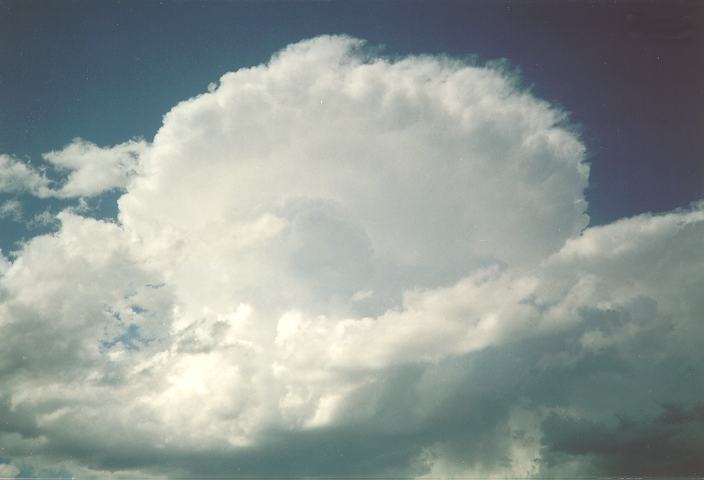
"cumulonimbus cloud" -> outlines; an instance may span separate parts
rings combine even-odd
[[[702,333],[697,321],[704,309],[697,292],[704,270],[700,249],[704,220],[702,205],[660,216],[645,215],[588,230],[584,192],[589,177],[584,148],[562,111],[523,90],[515,76],[504,69],[433,56],[415,56],[392,60],[370,54],[359,39],[325,36],[291,45],[262,65],[225,74],[214,89],[174,106],[151,143],[131,142],[104,150],[81,140],[45,159],[73,170],[59,195],[89,196],[115,186],[123,189],[117,224],[63,212],[58,233],[34,237],[0,272],[0,372],[2,382],[0,444],[14,462],[62,463],[81,472],[200,473],[372,474],[529,474],[624,471],[638,464],[659,471],[693,465],[702,437],[687,433],[699,419],[692,385],[701,386],[702,359],[692,335]],[[581,451],[574,438],[587,428],[611,436],[625,427],[608,419],[625,411],[653,427],[622,434],[621,458],[588,445]],[[646,373],[668,361],[687,366],[695,376],[690,387],[668,390]],[[633,443],[655,431],[670,460],[643,461]],[[666,403],[686,413],[681,427],[657,428]],[[628,386],[654,391],[650,400],[627,394]],[[9,159],[13,177],[34,179]],[[603,385],[610,385],[622,395],[614,400]],[[329,455],[338,448],[345,459]]]

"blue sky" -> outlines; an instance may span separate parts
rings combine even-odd
[[[0,416],[0,475],[148,476],[249,474],[260,475],[396,475],[404,477],[691,474],[702,470],[704,361],[696,338],[701,338],[704,207],[704,6],[695,2],[458,2],[0,1],[0,326],[6,339],[0,347]]]

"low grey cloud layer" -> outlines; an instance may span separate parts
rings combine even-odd
[[[63,471],[85,476],[239,474],[391,474],[416,477],[471,475],[682,474],[702,471],[704,364],[697,339],[702,337],[704,203],[663,215],[643,215],[587,229],[585,150],[563,112],[523,90],[514,75],[497,65],[482,66],[442,57],[414,56],[391,60],[370,53],[359,39],[325,36],[291,45],[262,65],[225,74],[208,92],[175,105],[151,143],[136,140],[104,149],[79,139],[44,159],[69,174],[59,186],[12,156],[0,156],[0,190],[46,197],[89,197],[114,188],[122,189],[117,223],[88,218],[75,209],[60,212],[57,233],[33,237],[10,259],[0,256],[0,476]]]

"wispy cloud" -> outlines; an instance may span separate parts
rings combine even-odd
[[[0,204],[0,219],[10,219],[14,221],[18,222],[22,220],[22,205],[20,201],[15,199],[11,199],[4,202]]]

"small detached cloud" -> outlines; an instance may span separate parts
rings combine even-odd
[[[684,475],[704,469],[700,459],[704,362],[697,339],[702,338],[704,203],[663,215],[643,215],[587,229],[585,149],[562,111],[523,90],[517,78],[498,68],[431,56],[411,56],[392,60],[368,52],[363,41],[343,36],[323,36],[289,46],[263,65],[228,73],[208,92],[175,105],[151,143],[131,141],[105,149],[79,139],[44,159],[69,175],[57,188],[21,162],[4,155],[6,184],[54,197],[91,197],[112,188],[123,189],[116,223],[87,218],[80,207],[31,220],[61,222],[54,233],[30,238],[10,261],[0,255],[0,419],[0,451],[17,465],[32,465],[37,472],[56,464],[77,475],[158,477],[223,475],[316,476],[557,476],[667,473]]]
[[[9,155],[4,154],[0,154],[0,193],[9,193],[14,194],[29,193],[38,197],[45,198],[51,195],[51,190],[49,187],[49,181],[44,175],[25,163]]]
[[[15,199],[11,199],[4,202],[0,203],[0,219],[9,219],[13,221],[18,222],[22,220],[22,206],[21,202]]]
[[[61,150],[43,154],[43,159],[59,173],[68,175],[65,179],[53,182],[42,173],[25,163],[7,155],[0,155],[0,192],[14,194],[27,193],[42,198],[63,198],[92,197],[114,189],[125,189],[130,178],[136,174],[139,162],[139,156],[146,151],[146,142],[134,140],[110,147],[101,148],[90,142],[77,138]]]
[[[94,196],[112,189],[124,189],[129,181],[137,172],[139,157],[146,149],[146,143],[142,141],[129,141],[112,147],[102,148],[90,142],[77,138],[61,150],[44,153],[43,158],[59,170],[68,171],[68,178],[54,194],[61,198],[73,197],[87,197]]]

